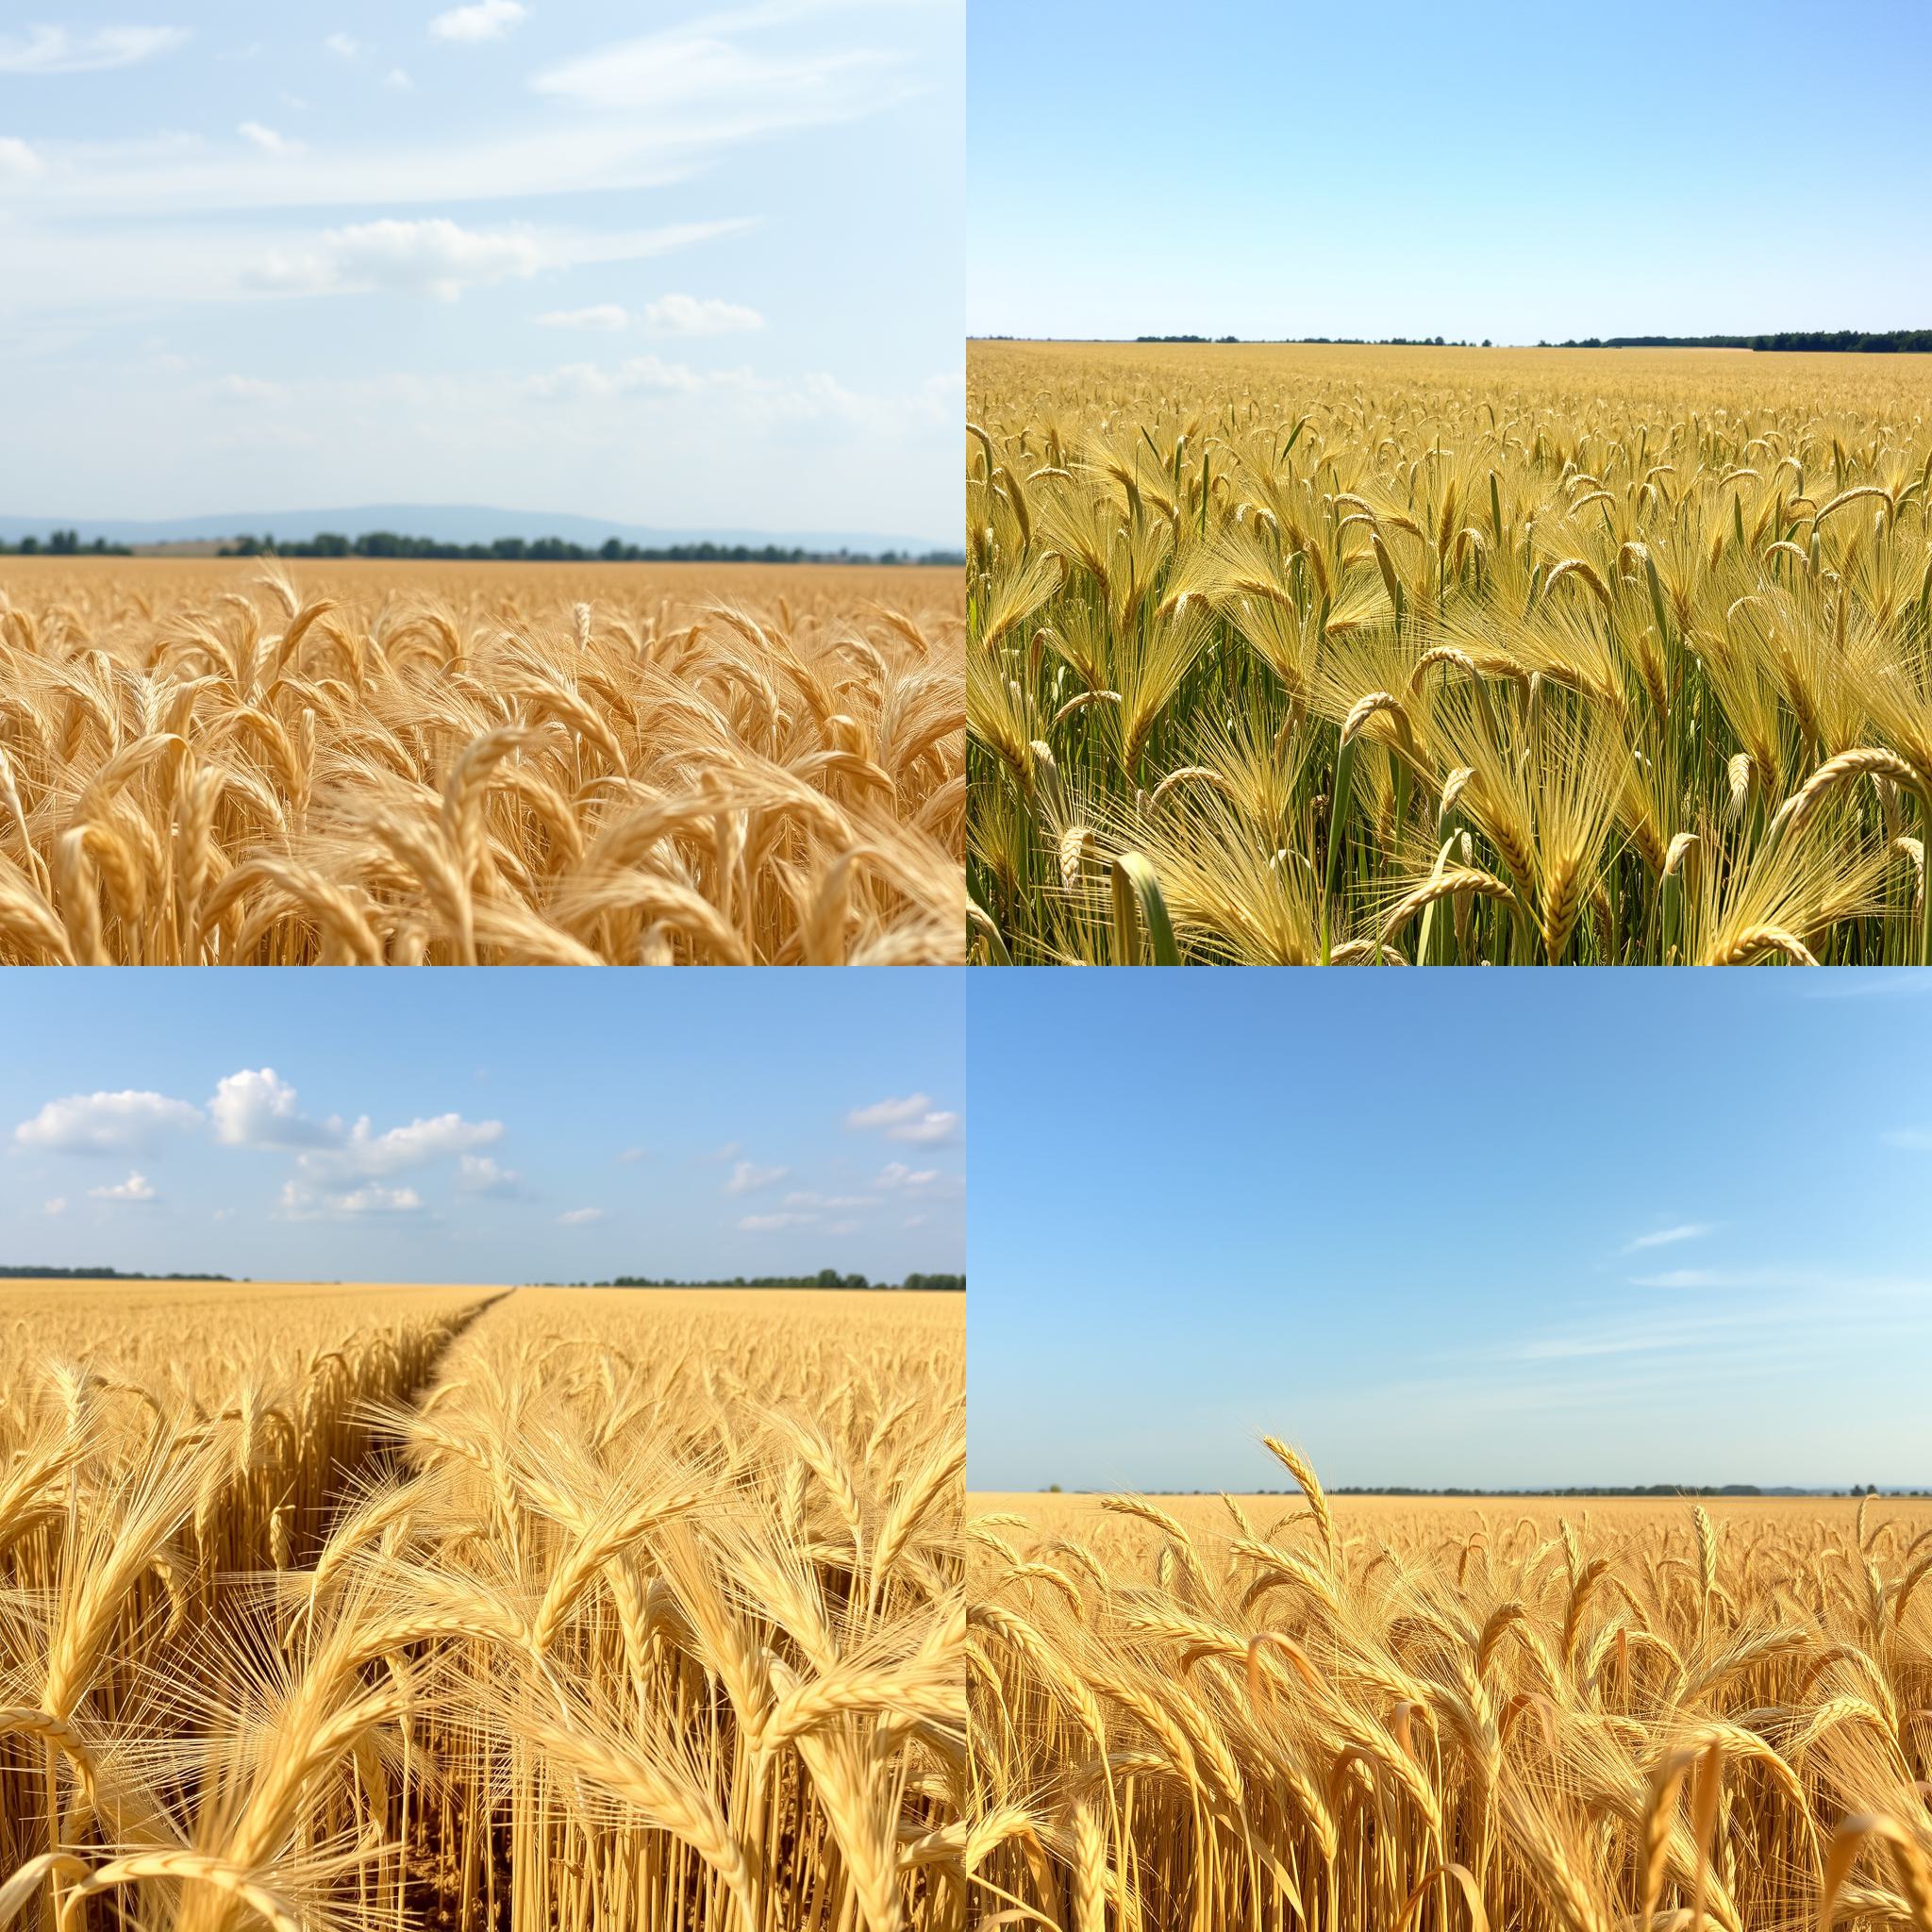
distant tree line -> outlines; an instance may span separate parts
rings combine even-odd
[[[1339,1495],[1387,1495],[1457,1498],[1500,1494],[1571,1497],[1605,1497],[1668,1498],[1684,1495],[1722,1497],[1758,1497],[1768,1493],[1760,1486],[1741,1484],[1719,1486],[1671,1484],[1658,1484],[1644,1486],[1581,1486],[1530,1490],[1490,1491],[1459,1488],[1430,1489],[1398,1485],[1336,1488],[1330,1492]]]
[[[23,536],[17,544],[10,545],[0,540],[0,555],[109,555],[124,556],[133,554],[126,546],[109,544],[98,536],[90,543],[83,544],[77,531],[73,529],[55,529],[44,541],[31,534]]]
[[[600,1281],[568,1284],[573,1286],[626,1289],[737,1288],[891,1290],[895,1284],[871,1281],[864,1274],[846,1274],[828,1268],[812,1274],[723,1278],[714,1276],[691,1279],[622,1275]],[[896,1286],[900,1291],[964,1291],[965,1275],[909,1274]]]
[[[239,536],[217,551],[222,557],[364,558],[470,561],[516,560],[557,562],[692,562],[736,564],[805,564],[964,566],[964,551],[936,550],[919,554],[891,550],[876,553],[810,551],[801,547],[725,545],[708,541],[646,548],[612,538],[593,548],[558,538],[499,538],[489,543],[457,543],[375,530],[356,537],[324,531],[310,540],[279,541],[271,534]]]
[[[1329,344],[1376,346],[1478,346],[1471,341],[1448,340],[1439,335],[1433,338],[1391,337],[1376,339],[1321,336],[1272,339],[1247,339],[1257,342],[1280,345],[1304,344]],[[1143,335],[1133,339],[1138,342],[1208,343],[1237,343],[1245,340],[1233,335],[1215,337],[1197,335]],[[1486,338],[1479,346],[1491,348],[1492,342]],[[1008,338],[992,338],[988,340],[1012,340]]]
[[[1557,344],[1540,339],[1537,348],[1712,347],[1777,352],[1932,353],[1932,329],[1900,329],[1881,331],[1787,331],[1749,335],[1671,336],[1644,335],[1570,339]],[[1131,340],[1142,343],[1229,344],[1247,341],[1259,343],[1378,346],[1426,346],[1493,347],[1492,341],[1446,339],[1441,336],[1416,338],[1394,336],[1380,338],[1309,336],[1291,338],[1242,339],[1233,335],[1168,334],[1139,336]],[[1008,336],[987,336],[976,341],[1005,341],[1024,339]]]
[[[1626,1498],[1669,1500],[1685,1497],[1802,1499],[1842,1496],[1848,1498],[1887,1495],[1900,1499],[1932,1495],[1932,1489],[1901,1487],[1883,1491],[1875,1485],[1854,1485],[1842,1491],[1827,1487],[1806,1489],[1739,1484],[1721,1486],[1671,1485],[1510,1489],[1424,1488],[1400,1485],[1334,1487],[1325,1491],[1332,1496],[1486,1500],[1491,1498]],[[1171,1495],[1219,1495],[1221,1491],[1151,1491],[1146,1493]],[[1290,1497],[1299,1493],[1296,1490],[1264,1489],[1241,1493]],[[1046,1492],[1062,1493],[1062,1485],[1050,1482]],[[1105,1493],[1083,1489],[1075,1494]]]
[[[1754,335],[1720,335],[1682,337],[1657,335],[1577,339],[1555,345],[1569,348],[1610,348],[1676,346],[1744,349],[1774,352],[1932,353],[1932,329],[1874,331],[1790,331]],[[1552,346],[1541,341],[1538,347]]]
[[[154,1274],[143,1272],[124,1272],[110,1267],[84,1268],[30,1266],[0,1266],[0,1278],[104,1279],[177,1281],[231,1281],[234,1277],[219,1274],[191,1273]]]
[[[1336,1488],[1331,1493],[1339,1495],[1386,1495],[1457,1498],[1502,1494],[1515,1496],[1601,1498],[1624,1497],[1666,1499],[1682,1496],[1701,1496],[1720,1498],[1798,1497],[1809,1494],[1839,1494],[1838,1490],[1823,1489],[1811,1491],[1784,1487],[1768,1488],[1747,1484],[1722,1485],[1660,1484],[1645,1486],[1582,1486],[1528,1490],[1488,1491],[1464,1489],[1427,1489],[1398,1486]],[[1854,1485],[1840,1492],[1849,1497],[1881,1494],[1878,1485]],[[1890,1493],[1915,1495],[1922,1491],[1900,1490]]]

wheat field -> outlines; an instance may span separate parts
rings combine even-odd
[[[1300,1491],[1237,1497],[968,1497],[973,1788],[968,1862],[979,1923],[1040,1923],[1073,1932],[1207,1932],[1211,1926],[1406,1932],[1420,1928],[1669,1932],[1932,1926],[1932,1501],[1327,1498],[1304,1457],[1270,1441]]]
[[[961,1923],[966,1764],[962,1657],[963,1297],[856,1292],[157,1286],[9,1285],[0,1311],[0,1924],[220,1932],[245,1926],[745,1932],[934,1932]]]
[[[1917,356],[976,342],[969,349],[969,911],[972,958],[991,963],[1922,963],[1932,957],[1924,853],[1932,791],[1932,358]]]
[[[965,789],[961,586],[953,572],[911,567],[465,564],[40,558],[0,559],[0,964],[956,963],[962,958]]]

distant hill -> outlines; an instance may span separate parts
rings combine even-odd
[[[391,530],[455,543],[489,543],[501,537],[558,538],[593,548],[613,537],[641,548],[656,549],[705,542],[761,548],[768,544],[821,552],[903,553],[958,547],[958,530],[920,537],[874,531],[768,530],[709,526],[677,529],[646,526],[564,513],[534,512],[476,506],[376,504],[315,509],[250,510],[158,520],[0,514],[0,541],[12,543],[28,535],[42,537],[52,528],[75,529],[86,544],[100,537],[109,543],[131,545],[192,542],[269,533],[281,540],[307,541],[321,534]]]

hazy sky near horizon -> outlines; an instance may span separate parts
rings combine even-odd
[[[295,1279],[497,1282],[591,1279],[624,1274],[692,1279],[812,1273],[827,1266],[881,1279],[963,1269],[965,1190],[963,992],[958,973],[441,971],[412,974],[262,969],[253,972],[5,973],[0,984],[0,1262]]]
[[[963,113],[963,0],[419,0],[267,8],[206,0],[74,1],[0,24],[0,353],[9,372],[4,512],[30,517],[148,517],[390,503],[482,503],[658,525],[871,531],[958,544]]]
[[[1596,335],[1921,326],[1932,320],[1932,241],[1919,213],[1932,180],[1932,155],[1916,136],[1932,71],[1932,34],[1918,0],[1890,0],[1822,13],[1794,0],[1694,5],[1639,0],[1607,13],[1498,0],[1475,11],[1395,0],[1370,10],[1234,0],[1179,16],[1157,0],[1123,0],[1099,18],[1090,7],[973,0],[968,46],[968,334],[1080,337],[1192,333],[1248,337],[1423,335],[1521,342]]]
[[[1330,1485],[1501,1488],[1599,1483],[1932,1484],[1924,1400],[1932,1361],[1932,975],[1840,972],[1181,972],[972,974],[968,1008],[975,1141],[969,1330],[969,1482],[974,1489],[1251,1489],[1287,1480],[1257,1442],[1263,1431],[1301,1443]]]

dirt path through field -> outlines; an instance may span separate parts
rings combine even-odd
[[[374,1433],[360,1457],[339,1463],[332,1473],[317,1520],[323,1541],[335,1524],[367,1493],[371,1485],[386,1476],[400,1474],[405,1443],[401,1430],[385,1426]],[[452,1349],[483,1315],[515,1294],[515,1289],[504,1289],[465,1309],[424,1366],[423,1374],[398,1404],[415,1413],[438,1384],[442,1365]]]

